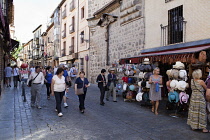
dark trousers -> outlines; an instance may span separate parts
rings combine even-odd
[[[58,92],[54,91],[56,102],[56,108],[59,114],[60,112],[61,114],[62,109],[61,111],[61,105],[63,97],[65,92],[64,91],[62,92]]]
[[[48,98],[49,97],[51,93],[51,83],[46,83],[47,93]]]
[[[79,108],[80,110],[85,109],[85,104],[84,104],[86,96],[86,92],[88,91],[84,91],[84,94],[80,95],[78,95],[79,99],[79,104],[80,102]]]
[[[13,77],[14,87],[17,87],[18,83],[18,79],[19,75]]]
[[[100,103],[103,104],[104,102],[105,91],[105,87],[101,87],[99,88],[100,90],[101,95],[100,98]]]

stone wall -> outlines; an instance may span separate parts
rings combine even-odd
[[[92,31],[90,35],[90,72],[91,82],[95,82],[95,80],[101,69],[103,68],[107,69],[111,67],[112,64],[116,63],[118,64],[120,58],[131,57],[140,55],[140,51],[144,48],[144,18],[142,17],[143,9],[143,4],[141,0],[123,0],[120,7],[119,7],[110,13],[111,14],[117,16],[118,16],[118,18],[116,22],[110,24],[110,29],[109,46],[110,44],[109,51],[109,66],[106,66],[106,56],[107,44],[105,35],[107,30],[106,27],[101,27],[97,26],[93,28],[95,29],[89,29],[92,30]],[[93,20],[95,21],[89,21],[89,26],[93,26],[95,24],[100,20],[98,19]],[[138,8],[141,8],[137,11],[133,11],[128,9],[133,9],[138,6]],[[130,10],[130,14],[126,15],[124,14],[126,10]],[[138,2],[133,5],[130,4],[135,1],[135,3],[137,1]]]

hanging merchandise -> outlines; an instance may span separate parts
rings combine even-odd
[[[126,95],[126,99],[131,100],[133,97],[133,92],[132,91],[128,91]]]
[[[172,89],[177,89],[178,85],[179,87],[179,82],[176,80],[172,80],[170,83],[171,90]]]
[[[144,76],[145,81],[146,80],[149,80],[150,76],[154,73],[150,72],[146,72]]]
[[[128,77],[122,77],[123,82],[128,83]]]
[[[171,92],[173,91],[169,92],[168,98],[169,102],[174,103],[178,103],[179,99],[179,94],[175,91]]]
[[[140,81],[139,83],[138,81],[138,86],[141,87],[141,85],[142,81]]]
[[[179,95],[180,102],[181,104],[186,103],[188,102],[189,96],[189,95],[184,92],[181,92]]]
[[[131,91],[134,91],[136,87],[134,85],[130,85],[129,88]]]
[[[130,76],[128,79],[128,83],[131,84],[132,82],[132,78]]]
[[[178,90],[183,91],[185,91],[187,87],[187,83],[184,81],[179,81]]]
[[[144,88],[146,87],[146,81],[142,81],[141,83],[141,87]]]
[[[123,88],[124,91],[128,90],[127,89],[127,85],[128,84],[124,83]]]
[[[137,96],[136,94],[136,99],[138,102],[142,101],[143,97],[142,99],[143,93],[144,92],[138,92]]]
[[[173,64],[173,68],[178,69],[180,70],[185,69],[185,65],[181,62],[179,61],[178,60],[174,66]]]
[[[149,93],[148,92],[144,92],[142,96],[144,102],[148,102],[149,100]]]
[[[179,73],[179,78],[185,81],[187,81],[187,74],[186,70],[180,70]]]
[[[151,85],[150,83],[149,85],[149,81],[146,81],[146,88],[150,89]]]
[[[140,72],[139,74],[139,78],[142,79],[144,78],[144,72]]]

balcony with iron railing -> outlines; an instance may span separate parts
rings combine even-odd
[[[179,43],[184,43],[186,38],[186,24],[187,22],[183,20],[179,20],[181,21],[175,22],[172,24],[164,26],[161,23],[160,27],[161,25],[161,46],[165,46]]]
[[[62,49],[61,52],[62,57],[65,56],[66,56],[66,49]]]
[[[69,55],[72,55],[74,52],[74,45],[71,45],[69,48]]]
[[[64,29],[62,32],[62,38],[65,38],[66,36],[66,31]]]
[[[66,18],[67,17],[66,10],[67,9],[63,10],[62,15],[62,19]]]

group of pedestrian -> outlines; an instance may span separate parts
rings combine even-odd
[[[20,81],[19,67],[18,69],[17,65],[15,65],[12,67],[11,68],[11,64],[7,64],[7,67],[4,69],[5,77],[6,86],[9,87],[11,87],[11,81],[13,76],[14,87],[17,88],[18,84],[18,81]]]

